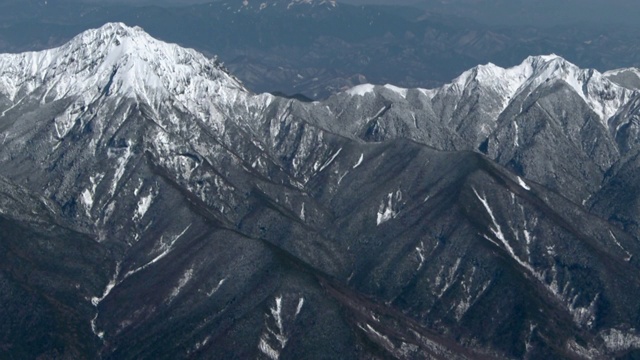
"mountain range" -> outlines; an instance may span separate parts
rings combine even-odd
[[[491,64],[474,67],[441,87],[429,89],[363,84],[315,102],[250,91],[215,58],[153,38],[140,28],[112,23],[83,32],[61,47],[43,51],[0,55],[0,330],[0,350],[10,358],[111,359],[168,358],[360,359],[633,358],[640,356],[639,199],[639,151],[640,71],[630,68],[604,72],[580,68],[557,55],[531,56],[515,67],[504,68]]]
[[[144,6],[139,2],[48,0],[0,0],[0,52],[20,52],[41,50],[62,45],[81,32],[108,22],[121,22],[142,27],[154,37],[195,49],[209,56],[215,56],[253,91],[303,96],[318,100],[363,83],[393,84],[404,87],[440,87],[462,72],[478,64],[491,62],[504,67],[516,66],[528,55],[555,53],[583,68],[606,70],[640,65],[638,27],[635,18],[637,4],[627,0],[609,1],[604,6],[601,0],[531,1],[423,1],[413,7],[396,5],[353,5],[343,2],[309,1],[275,0],[262,1],[222,0],[201,4],[155,2]]]

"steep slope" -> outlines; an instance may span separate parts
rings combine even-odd
[[[3,96],[0,135],[4,140],[0,152],[0,245],[2,253],[3,298],[13,322],[1,329],[0,347],[20,356],[99,357],[107,359],[174,358],[438,358],[584,358],[632,355],[638,350],[639,245],[633,236],[588,212],[574,201],[596,187],[587,182],[565,197],[544,186],[565,190],[569,185],[558,180],[532,181],[519,175],[539,176],[541,146],[516,147],[516,152],[531,154],[530,165],[515,173],[474,150],[487,140],[486,153],[516,169],[496,144],[513,121],[526,129],[534,119],[550,129],[522,141],[565,139],[567,157],[606,167],[618,153],[617,144],[599,159],[579,145],[601,135],[614,139],[599,114],[600,104],[615,104],[635,95],[627,89],[611,88],[612,97],[598,97],[594,89],[611,84],[593,74],[576,90],[569,75],[548,74],[549,67],[561,72],[571,67],[556,58],[529,58],[522,67],[534,71],[481,67],[463,75],[455,84],[438,90],[364,86],[314,104],[249,92],[216,62],[194,52],[155,40],[138,28],[109,24],[82,34],[63,47],[43,52],[1,56],[0,92]],[[558,121],[560,95],[588,117]],[[39,338],[15,336],[14,324],[27,324]],[[30,322],[25,313],[30,304],[43,304],[40,318]],[[506,116],[525,101],[541,105],[523,106],[510,123]],[[583,176],[591,181],[605,171],[599,167]],[[572,179],[572,171],[553,169],[559,178]],[[574,127],[594,129],[595,135],[575,133]],[[528,110],[533,107],[548,109],[544,118]],[[510,82],[500,83],[493,74],[505,74]],[[27,276],[41,268],[46,277]],[[489,127],[480,137],[473,131]],[[571,72],[582,78],[590,72]],[[28,348],[34,340],[42,346]]]
[[[108,251],[89,236],[73,231],[56,223],[52,218],[48,200],[32,196],[27,190],[0,178],[0,300],[0,315],[4,320],[0,330],[0,348],[6,358],[83,358],[95,356],[95,349],[98,344],[96,337],[87,328],[87,319],[93,316],[93,306],[85,301],[107,283],[113,263],[108,255]]]

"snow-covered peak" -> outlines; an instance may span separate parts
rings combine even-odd
[[[494,109],[496,118],[517,96],[530,94],[539,87],[547,83],[552,84],[558,81],[563,81],[570,86],[601,119],[604,125],[635,93],[631,87],[626,88],[612,81],[614,73],[605,75],[593,69],[582,69],[556,54],[538,56],[530,56],[517,66],[505,68],[492,64],[480,65],[465,72],[448,84],[441,88],[426,91],[432,98],[440,94],[445,94],[462,98],[466,93],[481,92],[489,91],[488,96],[500,100],[502,107]],[[637,88],[640,88],[640,77],[637,77]]]
[[[553,54],[529,56],[522,62],[528,64],[535,67],[540,65],[555,61],[566,61],[565,59],[560,56],[556,54],[552,53]]]
[[[493,90],[502,96],[504,100],[511,99],[517,90],[531,75],[530,69],[524,68],[515,68],[505,69],[489,62],[488,64],[477,66],[463,73],[450,84],[444,86],[447,90],[462,94],[467,88],[479,86]]]
[[[615,115],[619,108],[626,104],[634,94],[634,92],[611,81],[603,74],[593,69],[582,69],[557,55],[549,57],[532,57],[513,69],[518,69],[526,71],[532,71],[532,76],[518,89],[518,93],[523,92],[530,92],[547,82],[563,81],[571,87],[600,118],[605,125],[608,119]]]
[[[526,88],[542,75],[546,75],[556,78],[563,78],[561,71],[556,74],[548,73],[544,74],[546,70],[554,67],[558,69],[558,64],[568,63],[562,58],[554,54],[549,55],[535,56],[528,57],[521,64],[508,68],[503,68],[492,63],[484,65],[479,65],[463,73],[449,84],[443,87],[457,92],[461,94],[470,87],[480,87],[493,90],[503,97],[505,107],[508,101]]]
[[[169,97],[174,98],[185,105],[205,92],[212,93],[238,92],[243,90],[242,85],[220,67],[216,60],[209,59],[196,51],[160,41],[153,38],[138,27],[129,27],[121,23],[109,23],[99,28],[85,31],[61,47],[39,52],[0,55],[0,91],[13,101],[38,89],[43,102],[68,97],[80,97],[86,104],[100,97],[115,94],[132,97],[147,101],[152,106]]]
[[[551,85],[561,81],[567,85],[598,115],[605,126],[608,120],[616,114],[618,110],[632,98],[640,93],[640,71],[636,69],[620,69],[603,74],[593,69],[582,69],[556,54],[532,56],[525,59],[521,64],[508,68],[504,68],[491,63],[477,66],[464,72],[450,83],[436,89],[417,89],[430,99],[441,99],[455,108],[458,102],[464,102],[467,97],[480,96],[485,107],[484,111],[495,120],[515,99],[527,96],[545,84]],[[362,84],[345,91],[352,96],[363,96],[377,92],[379,88],[371,84]],[[388,85],[384,86],[402,96],[406,96],[407,90]]]
[[[72,46],[78,42],[88,44],[100,39],[106,39],[116,37],[124,38],[127,37],[142,37],[152,41],[153,40],[141,27],[135,26],[131,27],[121,22],[115,22],[113,23],[107,23],[99,28],[87,30],[73,38],[67,45]]]

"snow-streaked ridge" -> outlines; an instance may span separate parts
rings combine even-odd
[[[559,56],[552,54],[540,56],[531,56],[527,58],[519,65],[508,68],[503,68],[493,64],[481,65],[466,71],[451,83],[436,91],[454,91],[462,95],[466,89],[472,86],[479,86],[485,89],[489,89],[499,96],[502,102],[502,106],[496,113],[501,113],[510,103],[514,99],[520,95],[528,95],[545,83],[559,81],[563,81],[572,88],[601,119],[604,123],[618,111],[635,93],[614,83],[601,73],[592,69],[582,69]]]
[[[582,69],[554,53],[550,55],[532,56],[525,59],[521,64],[508,68],[504,68],[491,63],[477,66],[464,72],[450,83],[434,89],[417,89],[431,100],[438,96],[452,96],[460,99],[472,92],[481,91],[493,100],[498,100],[499,104],[490,111],[495,119],[505,110],[514,99],[521,95],[528,95],[544,84],[549,82],[564,81],[600,118],[603,124],[634,96],[638,94],[636,90],[623,87],[609,79],[613,76],[625,72],[637,74],[640,82],[640,69],[619,69],[604,73],[591,69]],[[353,96],[362,96],[376,92],[376,86],[369,84],[363,84],[350,89],[345,92]],[[409,90],[385,84],[384,88],[391,90],[404,97]]]

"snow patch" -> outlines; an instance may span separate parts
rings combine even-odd
[[[97,326],[97,319],[99,314],[96,311],[96,314],[92,320],[91,321],[91,327],[92,331],[99,339],[103,340],[104,338],[104,331],[100,331]]]
[[[6,114],[8,112],[17,107],[25,98],[24,96],[22,99],[21,99],[13,105],[5,110],[4,110],[0,116],[0,117],[4,117]],[[0,78],[0,81],[4,79]],[[13,98],[10,99],[13,101]]]
[[[458,258],[453,266],[449,268],[446,274],[445,273],[444,265],[442,266],[435,280],[434,285],[438,287],[442,286],[438,295],[438,298],[441,298],[450,287],[454,284],[460,264],[462,259]]]
[[[398,211],[397,209],[398,205],[402,200],[402,193],[399,189],[396,193],[388,193],[386,201],[384,199],[381,203],[378,210],[376,222],[378,226],[398,216]]]
[[[361,154],[361,155],[359,159],[355,165],[354,164],[353,169],[356,169],[357,168],[363,163],[364,159],[364,154]]]
[[[133,221],[137,221],[142,219],[149,209],[151,205],[154,198],[154,196],[153,192],[150,192],[149,194],[140,198],[137,204],[137,208],[135,213],[133,217]]]
[[[387,108],[387,106],[383,106],[375,115],[368,120],[369,121],[370,121],[377,118],[383,114]]]
[[[299,297],[293,315],[285,316],[285,302],[292,304],[281,295],[275,298],[275,306],[269,308],[269,312],[265,316],[265,325],[266,331],[261,335],[258,348],[263,354],[273,360],[279,359],[281,352],[286,346],[289,340],[289,332],[288,328],[293,325],[293,323],[302,310],[304,303],[304,297]],[[288,314],[292,314],[289,310]],[[274,329],[272,325],[276,325]]]
[[[321,172],[331,164],[336,158],[340,153],[342,150],[342,148],[340,148],[336,153],[332,155],[330,159],[325,162],[319,169],[318,172]]]
[[[371,84],[362,84],[354,87],[346,91],[347,94],[354,96],[365,96],[366,94],[373,93],[375,88],[375,86]]]
[[[169,297],[168,301],[169,303],[173,301],[179,294],[181,291],[188,283],[192,278],[194,273],[193,269],[188,269],[183,275],[180,279],[177,285],[172,291]]]
[[[116,266],[113,277],[112,278],[105,288],[101,297],[94,297],[91,299],[91,303],[96,307],[106,298],[117,284],[117,280],[120,272],[120,263],[117,263]]]
[[[610,230],[609,231],[609,232],[614,242],[622,251],[626,253],[627,256],[626,256],[624,260],[627,262],[631,261],[632,257],[632,254],[625,249],[618,240],[614,233]]]
[[[633,349],[640,349],[640,335],[636,333],[635,329],[631,329],[628,333],[617,329],[610,329],[610,330],[603,332],[601,336],[605,342],[607,349],[614,352],[625,351]]]
[[[383,86],[385,87],[385,88],[390,90],[401,96],[402,98],[406,98],[408,90],[407,89],[398,87],[390,84],[387,84]]]
[[[504,234],[499,224],[498,224],[490,206],[486,198],[479,195],[477,191],[473,187],[473,190],[476,196],[481,202],[492,220],[493,226],[488,228],[493,234],[502,244],[509,254],[515,261],[528,270],[535,275],[534,269],[530,265],[523,261],[515,254],[514,250],[506,239]],[[495,242],[485,235],[485,238],[495,244]]]
[[[190,224],[179,234],[174,236],[169,242],[168,244],[163,242],[163,238],[160,239],[160,254],[158,255],[152,260],[146,264],[140,267],[130,271],[126,273],[124,277],[125,279],[130,276],[140,271],[145,269],[153,264],[157,262],[166,256],[172,251],[173,247],[178,240],[188,231],[192,224]]]
[[[346,171],[345,173],[341,175],[338,179],[337,184],[340,185],[345,177],[349,174],[349,171]]]
[[[207,294],[208,297],[210,297],[214,295],[221,287],[226,281],[226,278],[220,280],[216,287],[215,287],[210,291]]]
[[[486,291],[491,283],[490,280],[486,282],[475,291],[473,286],[474,280],[474,276],[476,272],[477,268],[474,266],[472,269],[470,274],[465,274],[462,279],[461,283],[462,291],[466,296],[462,298],[456,306],[454,310],[455,316],[459,322],[466,313],[477,301]]]
[[[283,332],[282,306],[282,296],[276,298],[276,307],[270,309],[272,315],[276,322],[276,324],[280,334],[284,333]],[[282,336],[278,336],[280,337],[277,337],[283,347],[285,346],[287,341],[286,337]]]
[[[114,175],[110,192],[112,198],[115,194],[118,186],[121,179],[124,174],[127,165],[132,155],[129,142],[123,153],[116,161],[116,169]],[[111,157],[113,153],[109,152],[109,156]]]
[[[517,176],[518,184],[524,189],[528,191],[532,190],[531,189],[520,176]]]
[[[90,216],[90,212],[93,207],[93,196],[92,192],[88,189],[84,189],[82,193],[81,194],[81,202],[85,208],[85,212],[87,216]]]
[[[395,348],[394,344],[390,341],[388,337],[379,332],[369,324],[366,324],[366,328],[362,326],[359,324],[360,329],[361,329],[371,336],[372,336],[378,341],[382,343],[383,347],[384,347],[389,350],[394,350]]]
[[[261,338],[259,343],[259,347],[258,347],[260,351],[272,360],[278,360],[280,355],[280,353],[271,347],[264,338]]]
[[[98,297],[92,297],[91,300],[92,305],[97,308],[100,303],[105,299],[118,284],[117,280],[120,272],[120,263],[117,262],[113,277],[112,278],[107,285],[104,290],[102,296]],[[104,332],[99,330],[97,327],[97,321],[99,314],[97,310],[94,317],[91,321],[91,327],[92,331],[98,338],[103,339],[104,337]]]
[[[191,355],[192,352],[198,351],[204,347],[210,341],[211,337],[209,336],[208,336],[203,340],[195,344],[194,349],[187,355]]]
[[[304,298],[301,297],[298,302],[297,308],[296,309],[295,316],[297,317],[300,313],[304,304]]]
[[[426,259],[426,253],[424,243],[422,240],[420,243],[420,246],[416,247],[415,249],[417,252],[418,257],[420,261],[417,270],[418,271],[422,268]]]

